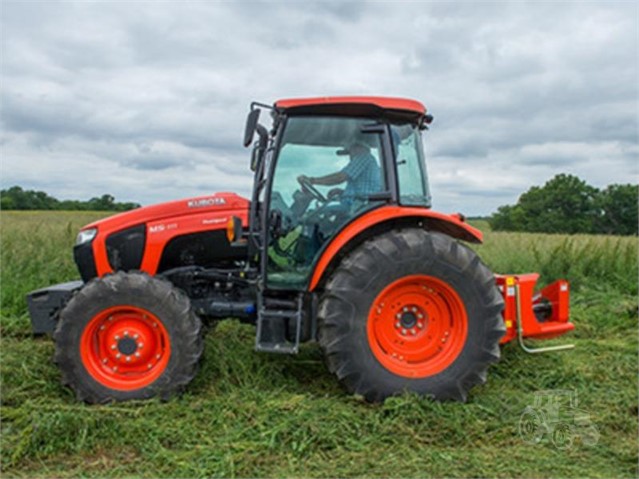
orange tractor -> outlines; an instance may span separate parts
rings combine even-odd
[[[472,386],[485,382],[487,367],[500,358],[499,344],[517,338],[525,348],[524,337],[550,338],[574,329],[568,318],[568,283],[561,280],[534,294],[536,274],[495,276],[463,242],[482,243],[482,233],[468,224],[462,214],[442,214],[432,210],[422,146],[422,133],[433,120],[422,104],[414,100],[379,97],[337,97],[282,100],[272,105],[253,103],[245,125],[244,146],[252,146],[250,166],[255,175],[251,200],[232,193],[220,193],[140,208],[85,225],[79,233],[73,253],[82,279],[29,293],[28,301],[34,333],[54,333],[55,360],[62,373],[63,382],[74,389],[79,399],[94,402],[168,396],[184,387],[194,376],[203,348],[202,325],[233,317],[256,326],[255,350],[276,353],[297,353],[301,342],[319,341],[329,369],[349,391],[374,402],[407,391],[442,399],[465,400]],[[263,110],[270,112],[270,126],[258,123]]]

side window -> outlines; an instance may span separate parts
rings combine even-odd
[[[392,126],[392,139],[395,152],[399,187],[400,204],[407,205],[430,206],[430,195],[428,189],[427,176],[422,151],[421,136],[418,129],[408,125]]]

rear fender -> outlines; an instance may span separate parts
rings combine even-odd
[[[431,231],[437,231],[458,239],[474,243],[482,243],[483,235],[481,231],[465,223],[464,217],[460,214],[448,215],[423,208],[392,206],[385,206],[366,213],[345,226],[327,245],[321,253],[310,280],[308,290],[313,291],[326,278],[327,273],[343,254],[372,235],[400,226],[415,225]]]

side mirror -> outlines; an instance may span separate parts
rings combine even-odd
[[[253,141],[254,134],[257,126],[261,110],[259,109],[254,109],[249,112],[247,118],[246,123],[243,143],[244,147],[248,147]]]

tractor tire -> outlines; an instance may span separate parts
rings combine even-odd
[[[330,372],[334,373],[349,392],[361,395],[369,402],[379,402],[390,396],[411,392],[441,400],[465,401],[471,387],[485,382],[487,367],[500,358],[499,340],[506,331],[502,317],[503,299],[496,286],[494,276],[473,251],[445,235],[416,228],[407,228],[381,234],[363,243],[345,257],[327,281],[318,309],[319,339]]]
[[[144,273],[117,273],[92,280],[73,297],[61,312],[54,335],[55,345],[55,361],[62,372],[62,382],[74,390],[78,399],[90,403],[99,403],[150,398],[156,396],[166,399],[186,386],[195,376],[203,348],[201,320],[192,311],[188,297],[167,281],[152,277]]]

